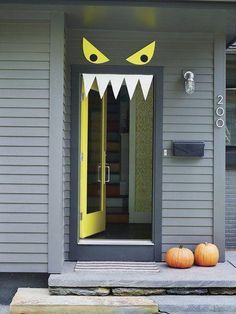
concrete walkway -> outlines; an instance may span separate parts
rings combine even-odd
[[[236,314],[236,296],[170,296],[164,295],[166,296],[159,296],[147,297],[154,301],[159,306],[159,310],[171,314],[209,314],[213,313],[224,314]]]
[[[6,305],[1,305],[0,303],[0,314],[9,314],[10,312],[10,307]]]

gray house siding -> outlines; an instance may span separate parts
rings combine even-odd
[[[0,25],[0,147],[0,271],[43,272],[47,272],[48,250],[47,244],[48,240],[48,159],[49,153],[48,149],[49,143],[49,86],[50,26],[48,22],[16,21],[1,20]]]
[[[139,49],[142,39],[145,44],[153,40],[157,41],[156,56],[149,65],[164,66],[164,107],[163,126],[164,148],[168,150],[168,156],[163,158],[163,184],[162,223],[163,254],[171,246],[182,244],[193,249],[196,244],[202,241],[213,241],[213,211],[214,192],[213,188],[214,142],[213,110],[214,106],[213,96],[214,88],[213,84],[214,78],[214,38],[212,34],[188,33],[144,33],[126,32],[92,31],[74,29],[69,32],[68,50],[71,64],[86,64],[82,54],[81,41],[82,36],[86,36],[90,40],[108,56],[112,56],[110,65],[125,65],[126,56]],[[178,158],[172,156],[171,147],[173,140],[200,140],[205,142],[205,156],[201,158]],[[192,95],[185,95],[182,74],[182,70],[192,70],[196,76],[196,92]],[[120,59],[124,49],[125,53],[121,61]]]
[[[226,248],[231,249],[235,249],[236,247],[236,170],[226,170],[226,193],[225,197],[226,203],[225,227],[225,236]]]
[[[65,260],[68,260],[69,244],[69,225],[70,203],[70,171],[71,173],[70,164],[70,138],[71,124],[70,126],[71,120],[71,96],[70,98],[71,92],[70,81],[71,79],[70,66],[68,54],[68,49],[65,50],[65,63],[64,68],[65,72],[64,77],[64,116],[63,114],[64,120],[64,155],[63,153],[64,161],[63,166],[64,188],[64,223],[65,221],[64,228],[64,247],[65,257],[64,255]],[[67,39],[65,40],[65,47],[67,48]],[[67,33],[66,34],[66,39],[67,38]]]

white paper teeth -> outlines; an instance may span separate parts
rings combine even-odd
[[[141,75],[139,78],[139,80],[143,94],[145,100],[147,99],[148,93],[150,89],[152,83],[153,77],[153,75]]]
[[[126,75],[125,78],[126,85],[128,92],[130,100],[131,100],[135,91],[139,78],[137,75]]]
[[[120,74],[83,74],[83,77],[85,94],[87,97],[95,79],[96,78],[99,93],[101,98],[102,98],[110,81],[115,99],[117,98],[121,87],[124,80],[125,80],[126,85],[128,92],[130,100],[131,100],[135,91],[135,90],[139,80],[144,98],[146,100],[153,79],[153,75],[140,75]]]
[[[102,98],[107,88],[107,86],[110,80],[110,75],[106,74],[97,74],[96,77],[98,89],[101,99]]]
[[[120,89],[124,80],[124,79],[123,75],[110,75],[110,80],[113,92],[115,99],[117,99]]]
[[[83,74],[83,78],[84,88],[85,96],[87,97],[92,86],[95,78],[97,76],[94,74]]]

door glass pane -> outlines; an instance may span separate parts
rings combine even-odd
[[[99,95],[98,91],[90,90],[88,98],[88,166],[87,197],[87,213],[97,212],[101,210],[101,157],[102,156],[101,151],[102,127],[102,102]]]

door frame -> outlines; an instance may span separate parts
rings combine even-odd
[[[163,67],[158,67],[146,66],[141,67],[133,66],[104,66],[82,65],[72,65],[71,88],[71,189],[70,227],[69,242],[69,260],[73,261],[80,260],[110,260],[133,261],[162,261],[162,161],[163,139]],[[98,244],[96,240],[85,242],[82,244],[78,243],[79,226],[78,222],[79,216],[79,201],[80,197],[79,193],[80,173],[79,161],[80,151],[80,110],[81,88],[82,84],[81,73],[112,74],[150,74],[154,76],[153,81],[153,108],[154,117],[153,140],[153,202],[152,225],[152,241],[136,240],[105,240]]]

